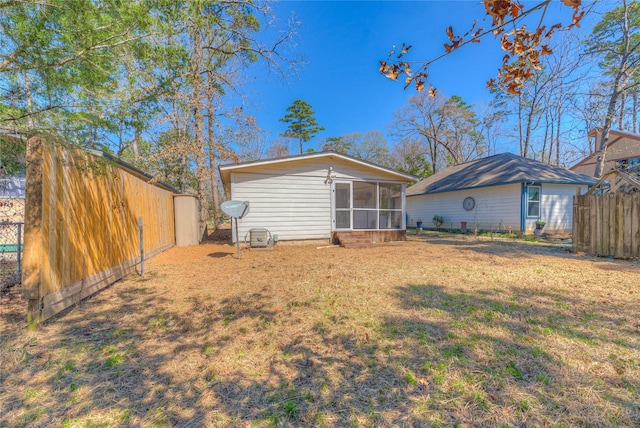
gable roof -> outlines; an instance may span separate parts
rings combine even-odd
[[[261,166],[283,164],[298,162],[303,160],[325,158],[333,160],[338,159],[394,176],[400,181],[409,182],[414,182],[419,181],[417,177],[353,157],[345,154],[329,151],[323,151],[297,155],[252,161],[240,163],[222,165],[218,166],[223,184],[230,183],[230,171],[244,170]]]
[[[449,167],[431,176],[408,188],[406,192],[407,197],[414,196],[509,184],[528,182],[585,185],[591,185],[597,182],[595,178],[582,174],[578,174],[563,168],[547,164],[510,153],[504,153]]]
[[[609,132],[609,138],[607,144],[607,149],[624,138],[637,141],[640,146],[640,134],[632,133],[633,132],[615,130],[611,129]],[[588,156],[569,168],[571,171],[578,167],[586,164],[595,163],[597,156],[597,152],[595,152],[588,155]],[[588,136],[591,137],[599,138],[602,132],[601,128],[595,128],[588,133]],[[613,159],[607,159],[610,160],[615,160]]]

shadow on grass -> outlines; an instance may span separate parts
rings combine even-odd
[[[179,299],[148,282],[140,281],[93,298],[25,342],[4,343],[0,398],[6,408],[0,422],[11,426],[89,424],[107,420],[113,425],[167,426],[236,425],[366,426],[481,426],[606,425],[632,426],[640,424],[637,341],[630,343],[638,328],[626,324],[628,314],[640,313],[637,300],[624,307],[585,302],[579,296],[516,287],[463,293],[439,285],[407,284],[384,290],[395,309],[360,317],[338,299],[278,297],[267,286],[250,293],[240,292],[220,301],[204,298]],[[598,371],[588,364],[592,358],[600,358]],[[602,347],[618,352],[603,356],[597,351]],[[47,343],[49,330],[60,343]]]
[[[207,255],[207,256],[212,258],[216,258],[233,257],[235,253],[231,252],[215,252]]]
[[[493,240],[487,238],[477,239],[471,236],[464,236],[431,235],[431,236],[412,238],[412,242],[423,242],[430,245],[439,246],[454,246],[460,250],[466,250],[484,254],[512,257],[526,258],[537,254],[569,259],[579,259],[587,257],[592,261],[597,263],[597,267],[604,270],[617,271],[621,269],[632,269],[634,274],[640,274],[640,260],[634,259],[615,259],[611,257],[601,257],[584,254],[574,254],[571,245],[559,245],[554,243],[540,242],[529,242],[518,239],[509,240],[504,238]]]

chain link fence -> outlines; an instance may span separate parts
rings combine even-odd
[[[0,290],[2,290],[16,284],[20,283],[23,242],[23,237],[24,223],[20,222],[2,222],[0,225]]]
[[[0,177],[0,290],[1,290],[21,282],[21,267],[23,244],[25,201],[25,190],[26,184],[24,176]]]

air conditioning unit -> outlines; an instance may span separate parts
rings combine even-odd
[[[253,228],[255,229],[250,229],[249,234],[249,243],[251,248],[265,248],[271,246],[271,233],[266,229]]]

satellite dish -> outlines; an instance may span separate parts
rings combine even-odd
[[[241,256],[240,251],[240,244],[238,232],[238,220],[242,218],[249,213],[249,201],[238,201],[230,200],[222,203],[220,207],[222,211],[233,219],[235,219],[235,229],[237,253],[237,257],[239,260]]]
[[[241,219],[250,212],[249,201],[242,201],[228,200],[230,201],[223,202],[220,207],[224,213],[233,218]]]

